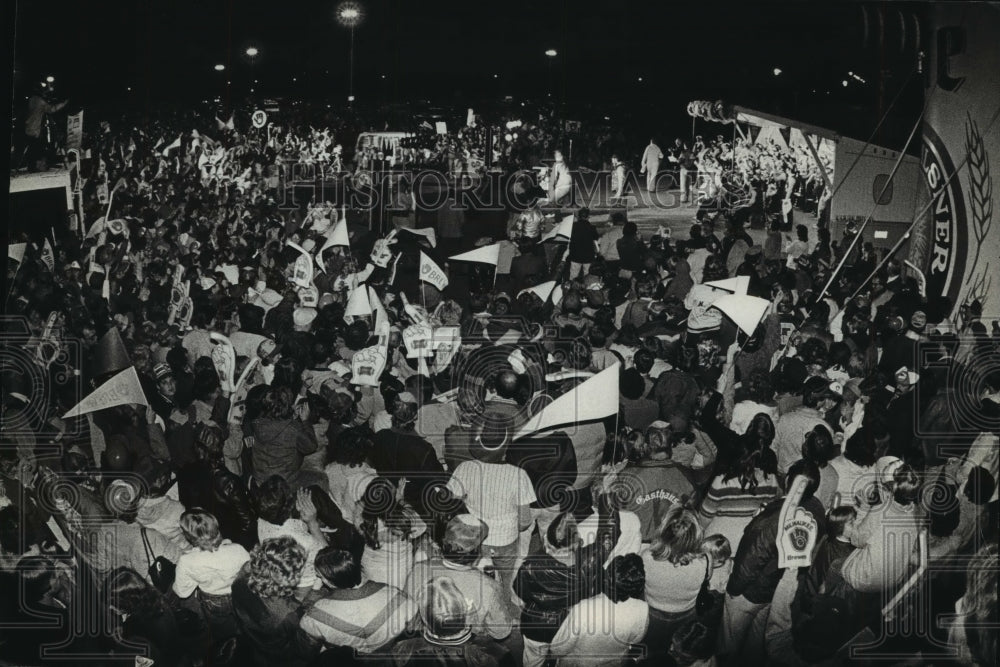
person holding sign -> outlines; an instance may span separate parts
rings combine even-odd
[[[819,484],[820,472],[814,463],[802,460],[788,468],[786,498],[772,500],[752,520],[745,530],[734,560],[733,572],[726,590],[723,619],[718,648],[721,664],[761,664],[763,660],[764,634],[772,599],[783,574],[781,562],[783,553],[786,560],[792,551],[801,557],[790,566],[808,566],[808,559],[800,556],[809,553],[809,530],[805,528],[806,520],[789,525],[789,512],[797,513],[800,509],[812,518],[812,543],[815,543],[816,531],[825,530],[825,513],[819,501],[813,496]]]

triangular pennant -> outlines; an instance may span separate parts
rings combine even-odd
[[[161,152],[164,157],[169,157],[170,152],[177,149],[181,147],[181,134]]]
[[[542,242],[552,239],[559,240],[569,240],[572,235],[573,224],[575,219],[575,215],[571,215],[564,216],[560,223],[547,233],[540,238]]]
[[[259,347],[262,342],[268,339],[264,336],[242,331],[233,332],[229,337],[230,341],[235,350],[237,355],[251,358],[255,358]]]
[[[535,294],[545,303],[553,293],[557,285],[556,281],[549,281],[544,283],[531,287],[525,289],[518,293],[518,297],[526,293],[531,293]]]
[[[40,257],[50,273],[54,271],[55,265],[54,250],[46,237],[43,244]]]
[[[738,277],[726,279],[706,282],[705,285],[732,293],[738,295],[746,295],[749,287],[750,280],[749,276],[736,276]]]
[[[439,290],[443,290],[449,283],[446,273],[429,257],[422,251],[420,253],[420,279],[433,285]]]
[[[329,229],[325,235],[326,240],[317,253],[316,260],[320,266],[321,270],[325,270],[322,263],[322,257],[324,252],[328,249],[335,246],[350,246],[350,242],[347,227],[346,218],[343,218]]]
[[[369,298],[368,291],[365,286],[359,286],[350,293],[344,312],[344,317],[368,316],[373,313]]]
[[[716,300],[710,307],[718,309],[731,319],[744,332],[748,335],[752,335],[766,312],[772,304],[764,299],[747,295],[727,294]]]
[[[17,243],[8,245],[8,258],[20,263],[22,262],[26,247],[26,243]]]
[[[141,386],[135,367],[129,366],[100,386],[62,417],[66,419],[112,407],[129,404],[149,405]]]
[[[132,365],[125,345],[117,327],[112,327],[99,341],[92,355],[94,362],[94,375],[98,377],[110,373],[122,370]],[[105,284],[109,282],[105,279]]]
[[[619,381],[620,363],[614,365],[602,371],[556,399],[529,420],[513,438],[515,440],[536,432],[553,428],[562,425],[603,418],[617,414],[619,407]]]
[[[499,256],[500,244],[496,243],[478,248],[474,250],[459,254],[451,257],[452,260],[478,262],[491,264],[495,266],[499,263]]]

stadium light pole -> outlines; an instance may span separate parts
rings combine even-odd
[[[551,97],[552,95],[552,64],[554,59],[559,53],[554,49],[549,49],[544,52],[547,57],[548,67],[548,96]]]
[[[251,45],[245,49],[244,53],[249,64],[250,70],[250,76],[253,82],[249,89],[251,94],[255,93],[256,86],[258,82],[256,76],[256,59],[260,52],[257,47]]]
[[[337,21],[344,27],[348,28],[350,32],[349,57],[349,81],[348,102],[353,104],[354,98],[353,84],[354,64],[354,30],[362,21],[364,17],[363,8],[361,4],[352,0],[347,0],[338,5],[336,12]]]

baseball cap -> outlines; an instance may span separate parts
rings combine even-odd
[[[164,363],[158,363],[153,368],[153,375],[156,381],[158,382],[168,377],[172,376],[172,370],[168,364]]]

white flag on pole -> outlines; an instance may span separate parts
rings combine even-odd
[[[448,284],[448,278],[444,271],[430,258],[422,251],[420,253],[420,279],[432,284],[439,290],[443,290]]]
[[[163,157],[169,157],[170,151],[178,149],[181,147],[181,135],[178,136],[172,143],[165,147],[162,153]]]
[[[526,293],[531,293],[535,294],[545,303],[553,293],[556,287],[556,281],[549,281],[532,287],[527,288],[518,293],[518,297]]]
[[[542,242],[552,239],[561,240],[568,240],[571,238],[574,220],[574,215],[570,215],[564,216],[560,223],[547,233],[540,238]]]
[[[550,429],[562,425],[603,418],[617,414],[619,407],[619,378],[620,364],[617,363],[592,377],[556,399],[528,421],[512,439],[518,439],[539,431]]]
[[[371,315],[373,312],[370,302],[368,291],[365,285],[361,285],[353,290],[350,294],[345,308],[344,317],[366,316]]]
[[[499,263],[499,256],[500,244],[496,243],[478,248],[474,250],[450,257],[451,260],[478,262],[491,264],[495,266]]]
[[[41,251],[41,260],[46,266],[50,273],[54,271],[55,264],[54,253],[52,246],[47,237],[44,241]]]
[[[8,244],[8,258],[20,263],[22,262],[26,247],[26,243]]]
[[[113,377],[99,387],[63,416],[63,419],[74,417],[111,407],[128,404],[148,405],[147,401],[134,366],[130,366]]]

